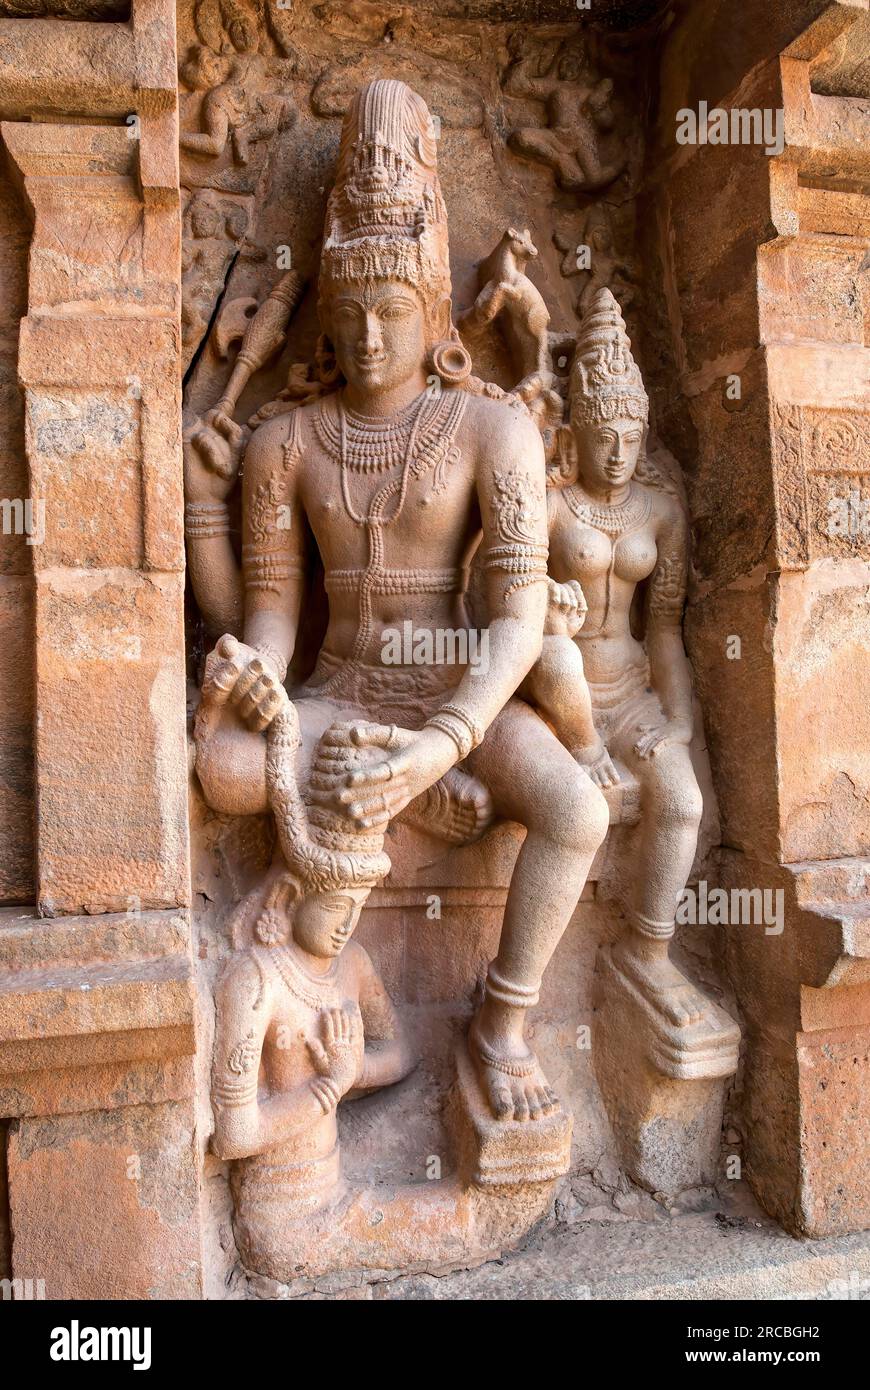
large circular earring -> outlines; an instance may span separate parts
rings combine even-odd
[[[455,386],[466,380],[471,373],[472,361],[470,354],[458,338],[450,338],[437,343],[431,351],[431,360],[434,371],[445,384]]]
[[[329,387],[336,384],[340,378],[341,374],[333,348],[325,334],[321,334],[317,341],[315,352],[315,360],[317,368],[318,378],[322,385]]]

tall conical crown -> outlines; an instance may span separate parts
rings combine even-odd
[[[397,278],[417,289],[431,305],[451,296],[446,212],[438,180],[435,129],[426,103],[402,81],[381,78],[358,91],[344,121],[338,157],[336,181],[328,202],[321,272],[321,293],[336,282],[364,282],[375,279]]]
[[[609,289],[603,287],[595,295],[581,323],[570,374],[569,400],[572,423],[601,423],[621,416],[647,421],[649,404],[640,371],[632,355],[631,344],[618,303]]]

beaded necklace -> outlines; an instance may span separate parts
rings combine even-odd
[[[573,484],[563,489],[562,493],[569,508],[581,523],[604,533],[610,541],[610,558],[605,581],[605,601],[602,619],[598,629],[584,629],[584,637],[602,635],[605,631],[610,613],[612,582],[616,560],[616,545],[622,535],[643,525],[649,518],[652,507],[650,496],[645,488],[640,488],[632,481],[629,486],[629,495],[623,502],[615,504],[597,503],[581,498]]]

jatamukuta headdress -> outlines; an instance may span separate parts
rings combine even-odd
[[[345,118],[339,149],[336,181],[327,206],[325,239],[321,264],[321,292],[336,282],[364,282],[377,278],[396,278],[418,290],[431,305],[451,296],[446,211],[438,181],[435,130],[426,102],[401,81],[381,78],[358,92]]]
[[[570,375],[569,399],[571,419],[574,424],[592,424],[612,420],[620,416],[644,421],[648,419],[649,403],[640,372],[631,352],[631,344],[618,303],[609,289],[603,287],[595,295],[581,323]]]
[[[391,862],[383,850],[383,833],[357,832],[343,816],[318,807],[308,811],[296,779],[296,759],[301,740],[296,708],[288,698],[270,726],[267,734],[266,777],[269,799],[276,823],[280,848],[289,874],[278,879],[268,893],[256,928],[258,937],[269,945],[285,936],[284,914],[288,900],[288,890],[295,882],[304,894],[334,892],[351,887],[372,887],[390,872]],[[349,744],[337,770],[336,757],[328,756],[320,743],[316,752],[310,781],[317,786],[343,778],[346,773],[361,765],[362,752]],[[290,902],[298,892],[289,894]]]

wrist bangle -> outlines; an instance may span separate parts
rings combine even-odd
[[[464,760],[474,748],[480,744],[483,735],[475,721],[459,706],[448,703],[440,707],[426,722],[425,727],[435,728],[449,736],[456,745],[460,761]]]
[[[230,530],[229,519],[229,508],[225,502],[187,502],[185,506],[185,536],[190,539],[204,539],[228,535]]]

